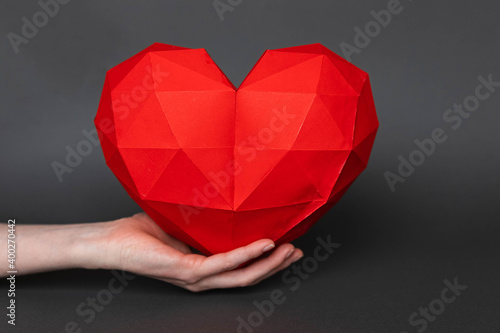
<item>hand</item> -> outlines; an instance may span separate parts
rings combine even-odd
[[[262,258],[243,268],[236,268],[240,265],[258,257],[274,248],[272,240],[263,239],[229,252],[213,255],[209,257],[193,253],[187,245],[166,233],[151,219],[146,214],[142,213],[130,217],[108,222],[72,224],[32,225],[16,225],[16,269],[18,275],[70,268],[105,269],[115,269],[124,270],[168,282],[195,292],[211,289],[251,286],[285,268],[303,256],[302,251],[294,248],[292,244],[284,244],[277,248],[267,257]],[[0,255],[7,258],[7,226],[0,228]],[[0,277],[6,276],[8,261],[0,261]]]
[[[217,288],[243,287],[253,285],[271,276],[301,258],[303,254],[301,250],[294,248],[292,244],[283,244],[276,249],[267,257],[258,260],[246,267],[235,268],[250,260],[261,256],[263,252],[270,251],[275,247],[272,240],[262,239],[240,248],[208,257],[193,253],[188,245],[167,234],[146,214],[142,213],[130,217],[106,223],[108,229],[105,235],[104,259],[103,268],[124,270],[164,281],[184,288],[194,292]]]

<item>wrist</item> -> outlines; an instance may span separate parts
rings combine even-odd
[[[97,269],[110,269],[113,265],[113,260],[110,256],[110,251],[108,251],[108,243],[109,237],[115,227],[115,221],[103,222],[83,224],[79,225],[79,229],[78,232],[73,234],[74,237],[70,240],[68,257],[67,259],[69,263],[73,263],[76,267],[74,268]]]

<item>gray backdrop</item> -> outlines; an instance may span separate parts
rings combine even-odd
[[[320,42],[370,74],[380,127],[369,165],[341,201],[304,236],[293,243],[311,257],[319,236],[330,235],[341,246],[302,281],[296,291],[279,274],[254,287],[194,294],[166,284],[137,276],[88,324],[75,311],[78,305],[108,286],[112,272],[75,270],[22,277],[17,280],[17,324],[14,332],[63,332],[68,321],[76,321],[82,332],[238,332],[238,316],[254,324],[239,332],[496,332],[500,331],[499,243],[499,125],[500,87],[478,87],[479,98],[474,97],[480,78],[500,82],[500,46],[499,3],[492,0],[462,1],[387,0],[375,1],[261,1],[220,0],[219,14],[212,1],[70,1],[45,22],[37,1],[3,0],[0,5],[1,52],[0,57],[0,134],[1,150],[0,219],[16,218],[18,223],[70,223],[100,221],[127,216],[139,210],[105,164],[100,147],[94,146],[93,151],[59,181],[50,164],[55,161],[64,163],[67,146],[75,148],[85,137],[82,131],[92,129],[106,70],[155,42],[205,49],[237,87],[264,50]],[[415,140],[427,140],[435,128],[442,128],[447,139],[422,161]],[[268,317],[253,313],[257,308],[253,302],[267,300],[273,288],[281,290],[286,298]],[[453,281],[468,286],[447,303],[441,301],[441,291]],[[411,175],[398,173],[399,157],[419,163]],[[393,11],[390,22],[376,23],[373,13],[389,8]],[[37,33],[24,28],[27,38],[22,37],[23,17],[33,23],[33,14],[40,26]],[[0,306],[5,312],[7,283],[0,283]],[[385,173],[402,176],[391,191]],[[357,29],[369,29],[370,41],[356,36]],[[4,313],[0,313],[0,331],[9,330]],[[460,113],[447,110],[465,102],[468,108]],[[413,313],[430,305],[433,312],[426,316]],[[343,54],[341,46],[355,50],[352,54]]]

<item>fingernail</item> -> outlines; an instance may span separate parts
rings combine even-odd
[[[304,256],[302,255],[300,255],[300,256],[292,260],[294,261],[291,262],[295,262],[299,260]]]
[[[290,257],[295,250],[295,248],[294,248],[290,250],[287,254],[285,258],[286,259]]]
[[[274,244],[271,244],[267,245],[267,246],[263,248],[262,252],[266,252],[274,248],[275,246]]]

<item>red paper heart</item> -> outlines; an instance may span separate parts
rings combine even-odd
[[[95,123],[107,163],[128,193],[163,230],[207,254],[225,252],[262,238],[272,238],[277,244],[290,241],[301,235],[331,207],[335,204],[367,164],[378,126],[368,75],[321,45],[317,44],[266,51],[237,90],[203,49],[190,49],[162,44],[155,44],[108,71]]]

